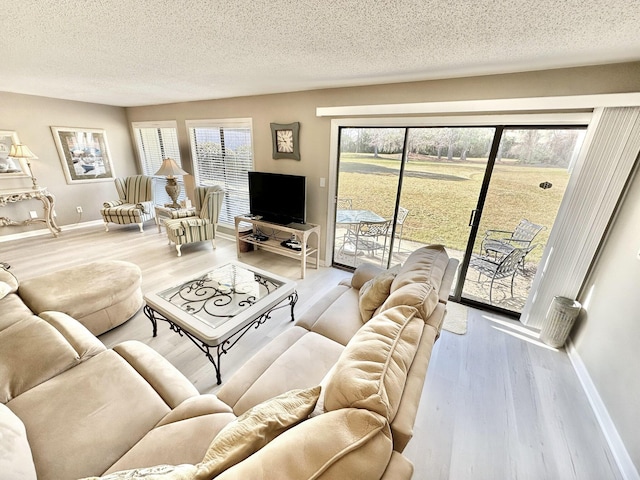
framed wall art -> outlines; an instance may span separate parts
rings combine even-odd
[[[25,162],[21,159],[14,159],[9,156],[12,145],[16,145],[20,143],[16,131],[0,130],[0,178],[25,177],[30,176],[29,170]]]
[[[51,126],[51,129],[61,162],[67,183],[71,184],[113,180],[115,176],[108,147],[105,129],[72,128]]]
[[[273,150],[273,159],[291,159],[300,160],[299,134],[300,124],[298,121],[293,123],[287,124],[271,123],[272,142]]]

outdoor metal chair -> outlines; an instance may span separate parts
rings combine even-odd
[[[489,297],[490,303],[493,303],[492,298],[492,291],[495,281],[498,280],[511,277],[511,297],[513,297],[513,289],[514,279],[517,272],[517,267],[528,252],[527,249],[519,248],[514,247],[511,252],[501,258],[497,259],[486,256],[478,256],[474,255],[471,260],[469,266],[478,272],[478,283],[482,274],[491,279],[489,291]]]
[[[398,213],[396,221],[395,236],[398,240],[398,246],[397,251],[400,252],[400,246],[402,238],[403,229],[404,223],[409,213],[408,209],[401,207],[398,208]]]
[[[521,261],[521,267],[524,274],[524,259],[529,252],[534,249],[536,245],[531,244],[540,231],[547,227],[530,222],[526,219],[522,219],[513,231],[495,230],[487,230],[481,244],[480,250],[482,255],[492,255],[496,260],[508,254],[515,248],[524,248],[526,252]]]
[[[352,250],[352,254],[357,256],[359,252],[365,252],[370,256],[376,253],[377,251],[382,250],[382,254],[381,265],[384,260],[384,253],[387,247],[387,237],[391,223],[391,219],[380,222],[367,222],[363,221],[350,225],[345,234],[343,239],[343,243],[340,249],[340,253],[345,253],[345,248],[350,247],[348,250]],[[383,244],[378,241],[380,237],[384,238]]]
[[[352,199],[350,198],[337,198],[336,205],[337,210],[351,210],[352,208]]]

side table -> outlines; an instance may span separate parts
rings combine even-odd
[[[161,218],[166,219],[172,219],[192,217],[196,216],[196,211],[195,207],[185,208],[173,208],[159,205],[155,205],[155,218],[156,224],[158,228],[158,232],[160,233],[162,224]]]

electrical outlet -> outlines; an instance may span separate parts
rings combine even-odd
[[[77,206],[76,209],[77,213],[81,214],[82,213],[83,213],[82,207],[81,206]]]
[[[38,215],[36,211],[29,211],[30,218],[33,219],[37,219],[38,217]]]

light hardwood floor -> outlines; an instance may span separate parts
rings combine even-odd
[[[621,478],[602,433],[565,352],[546,348],[520,323],[470,308],[468,334],[460,336],[444,331],[434,348],[415,427],[415,434],[404,453],[415,465],[414,480],[478,479],[597,480]],[[58,240],[48,235],[0,243],[0,261],[9,262],[13,273],[21,280],[66,267],[100,259],[131,260],[143,269],[143,292],[150,292],[218,264],[237,259],[234,241],[221,238],[215,251],[208,242],[184,246],[182,257],[178,257],[152,223],[148,222],[142,235],[136,227],[113,226],[108,233],[100,226],[64,230]],[[167,323],[160,323],[158,337],[152,338],[150,321],[140,311],[133,319],[99,337],[108,347],[129,339],[140,340],[158,351],[188,377],[202,393],[216,393],[214,368],[189,340],[169,331]],[[307,269],[307,278],[299,280],[299,263],[264,251],[243,255],[242,261],[298,281],[299,302],[296,307],[297,316],[349,273],[331,268]],[[286,309],[281,309],[263,326],[245,336],[222,360],[223,382],[253,353],[291,325]]]

